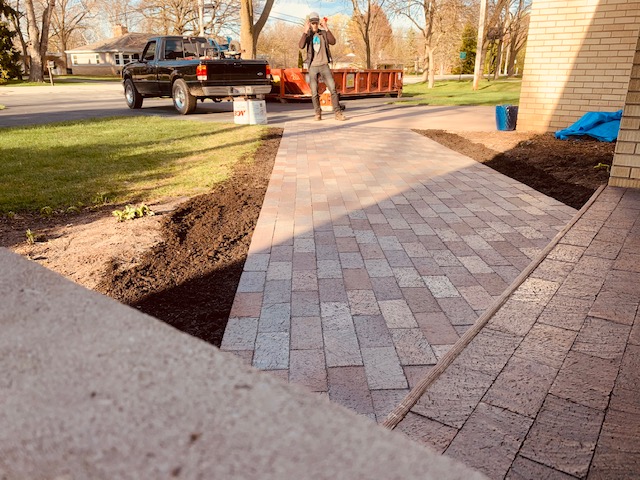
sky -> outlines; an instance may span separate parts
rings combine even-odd
[[[326,16],[328,17],[340,13],[351,17],[353,11],[352,0],[276,0],[272,8],[269,21],[282,21],[293,24],[303,25],[305,19],[308,14],[313,11],[317,12],[322,17]],[[407,28],[411,26],[410,23],[401,17],[390,19],[394,28]]]
[[[306,17],[310,12],[315,11],[321,16],[330,16],[341,13],[351,16],[352,10],[352,5],[350,0],[326,0],[322,1],[316,0],[277,0],[273,5],[270,16],[270,20],[278,20],[290,23],[302,25]]]

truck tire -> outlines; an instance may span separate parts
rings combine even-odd
[[[137,90],[132,80],[128,78],[125,81],[124,85],[124,89],[125,99],[127,104],[130,109],[141,109],[143,102],[143,98],[141,94]]]
[[[174,83],[172,93],[174,106],[180,114],[185,115],[192,113],[196,109],[197,103],[197,98],[192,95],[183,79],[177,79]]]

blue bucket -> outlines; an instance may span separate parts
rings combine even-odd
[[[517,120],[518,106],[510,105],[497,105],[496,108],[496,124],[497,130],[502,131],[506,131],[515,130]]]

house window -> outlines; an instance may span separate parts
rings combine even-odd
[[[115,61],[115,65],[121,65],[121,54],[117,53],[114,55]]]
[[[100,64],[100,55],[98,54],[95,55],[95,60],[96,64]]]
[[[78,65],[78,56],[76,55],[72,55],[72,64],[74,65]]]

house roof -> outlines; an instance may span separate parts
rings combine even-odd
[[[124,35],[97,42],[73,49],[67,50],[64,52],[67,53],[107,52],[142,52],[149,38],[155,36],[154,34],[146,33],[128,33]]]

